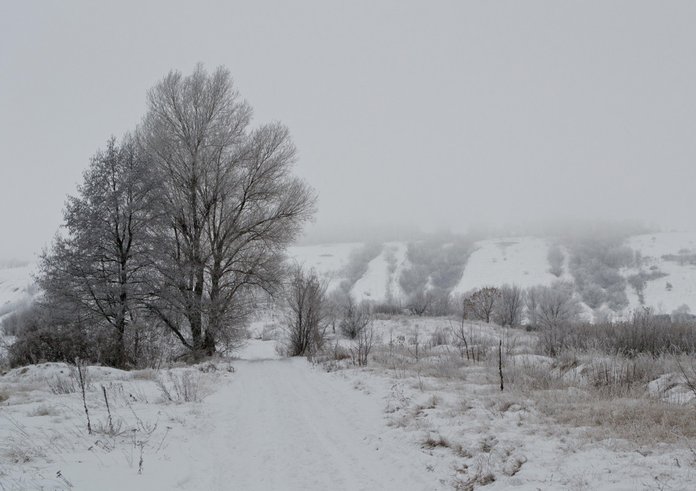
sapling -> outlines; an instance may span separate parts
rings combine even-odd
[[[83,364],[83,361],[76,357],[75,363],[78,373],[78,380],[80,385],[83,403],[87,421],[88,434],[92,435],[91,423],[88,408],[86,402],[86,368]]]

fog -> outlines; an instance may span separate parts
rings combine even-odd
[[[87,2],[5,2],[0,7],[0,258],[30,258],[48,244],[61,222],[61,210],[67,194],[74,192],[91,155],[112,135],[119,136],[135,127],[145,111],[145,92],[172,68],[188,73],[199,60],[210,69],[222,64],[230,68],[239,90],[255,109],[255,123],[279,120],[289,127],[300,153],[296,169],[319,193],[318,212],[307,238],[361,240],[367,232],[461,231],[480,226],[519,229],[523,223],[611,220],[631,220],[665,228],[694,229],[693,188],[696,175],[696,3],[639,1],[618,2],[325,2],[121,2],[114,4]]]

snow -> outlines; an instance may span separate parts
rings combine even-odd
[[[230,489],[259,490],[394,489],[440,489],[436,478],[417,465],[419,450],[386,435],[381,404],[376,400],[356,391],[348,381],[327,375],[301,359],[279,360],[248,360],[235,363],[236,371],[232,381],[207,400],[209,426],[201,429],[199,438],[190,440],[186,453],[191,456],[206,455],[206,459],[196,458],[192,467],[178,477],[178,482],[185,483],[186,489]]]
[[[629,239],[628,246],[641,253],[644,261],[643,270],[649,272],[652,265],[668,275],[661,278],[648,281],[645,290],[645,304],[654,308],[659,312],[668,314],[684,304],[688,305],[692,310],[696,310],[696,266],[687,264],[682,265],[677,262],[665,260],[662,256],[672,254],[677,254],[681,249],[686,249],[696,253],[696,233],[685,233],[674,232],[670,233],[659,233],[636,236]],[[630,286],[627,290],[632,309],[639,306],[638,297]],[[635,273],[635,269],[623,272],[625,276]],[[668,281],[672,286],[671,291],[666,288]]]
[[[329,283],[328,288],[329,291],[338,287],[344,276],[344,269],[348,263],[351,253],[364,244],[359,243],[344,243],[295,246],[288,248],[287,255],[290,261],[293,261],[305,267],[313,269],[321,276],[325,278]]]
[[[33,282],[32,276],[35,271],[35,265],[31,264],[26,264],[13,267],[0,267],[0,318],[13,310],[20,304],[30,300],[32,296],[31,289]]]
[[[107,387],[115,420],[129,419],[123,435],[113,438],[102,433],[89,436],[84,430],[84,417],[79,393],[59,395],[48,393],[48,383],[56,377],[67,377],[71,370],[66,364],[52,363],[13,370],[0,379],[0,389],[12,395],[0,409],[0,481],[5,489],[50,489],[153,490],[308,490],[347,489],[355,490],[446,489],[436,475],[427,471],[422,452],[385,425],[382,400],[357,390],[350,379],[326,372],[302,359],[278,359],[274,341],[250,340],[229,373],[203,373],[193,369],[174,369],[203,376],[216,391],[201,403],[165,404],[157,396],[154,382],[132,379],[129,373],[101,367],[88,367],[92,386],[87,393],[93,426],[106,422],[106,412],[98,386]],[[18,447],[29,442],[45,449],[33,448],[25,457]],[[142,472],[138,472],[140,455],[143,459]],[[147,435],[138,425],[151,430]]]
[[[510,237],[478,241],[474,245],[475,249],[468,260],[459,283],[452,290],[453,295],[464,293],[476,288],[514,284],[524,288],[539,285],[549,285],[557,280],[573,281],[568,269],[568,251],[561,247],[565,255],[562,274],[559,278],[549,272],[550,266],[547,257],[552,241],[537,237]],[[696,266],[684,265],[662,259],[663,255],[674,254],[683,249],[696,251],[696,233],[681,233],[675,232],[642,235],[629,238],[625,244],[642,254],[644,260],[643,271],[648,272],[652,266],[669,275],[663,278],[648,281],[645,291],[646,305],[654,307],[658,312],[669,313],[685,304],[696,310]],[[399,284],[400,275],[411,266],[407,256],[407,242],[387,242],[380,255],[369,263],[366,273],[358,279],[351,290],[351,294],[358,300],[371,300],[382,303],[388,299],[405,300],[405,295]],[[313,268],[329,281],[329,290],[337,288],[345,277],[344,269],[348,262],[351,252],[361,247],[363,243],[342,243],[291,247],[288,254],[291,259]],[[640,305],[634,289],[628,286],[626,292],[630,305],[623,313],[609,313],[614,317],[628,314]],[[620,271],[626,277],[639,272],[635,267]],[[596,314],[585,305],[586,317],[592,318]],[[666,289],[666,282],[672,283],[671,292]]]
[[[408,267],[408,261],[406,257],[407,247],[405,243],[397,242],[390,242],[385,244],[381,253],[369,263],[366,273],[356,282],[351,290],[352,297],[359,301],[368,300],[380,303],[391,299],[398,300],[403,298],[404,294],[398,280],[399,276],[404,269]]]
[[[367,369],[347,368],[326,372],[327,367],[298,358],[280,358],[274,340],[250,339],[234,360],[213,360],[202,365],[155,371],[126,372],[104,367],[89,367],[88,405],[96,434],[87,436],[80,393],[51,393],[51,382],[75,372],[62,363],[49,363],[15,369],[0,377],[0,394],[8,395],[0,405],[0,481],[2,489],[147,490],[410,490],[467,489],[467,482],[493,490],[579,489],[616,490],[689,488],[693,477],[687,448],[661,442],[647,448],[611,438],[588,439],[584,429],[560,425],[539,413],[523,393],[501,391],[486,377],[487,364],[458,361],[462,373],[446,375],[447,364],[461,355],[445,346],[426,349],[429,333],[450,326],[446,319],[398,317],[375,322],[379,338],[388,341],[388,333],[411,338],[420,330],[423,349],[420,365],[381,365],[373,360]],[[468,326],[472,342],[483,343],[503,339],[514,352],[510,367],[535,365],[549,371],[554,360],[529,352],[530,333],[477,323]],[[155,380],[166,380],[170,375],[190,374],[206,395],[200,402],[165,402]],[[672,373],[648,385],[651,393],[673,401],[680,377]],[[123,425],[118,435],[104,434],[107,417],[101,386],[108,392],[113,419]],[[582,397],[582,390],[574,388],[567,396]],[[266,325],[259,320],[256,331]]]
[[[549,272],[550,266],[547,257],[549,245],[546,240],[533,237],[513,237],[479,241],[475,245],[476,249],[469,258],[460,281],[453,290],[452,294],[458,294],[486,286],[500,286],[504,284],[515,284],[521,287],[527,287],[539,285],[548,285],[559,279]]]

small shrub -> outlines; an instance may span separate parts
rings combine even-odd
[[[198,402],[202,399],[201,380],[201,375],[191,371],[185,371],[179,374],[169,371],[166,377],[161,375],[157,377],[156,383],[164,399],[170,402],[180,403],[187,402]]]
[[[423,448],[432,449],[440,447],[448,448],[452,445],[446,438],[441,435],[434,436],[430,433],[424,441],[423,441],[421,445]]]
[[[67,378],[65,377],[56,375],[54,379],[47,382],[52,393],[57,395],[74,393],[78,391],[79,387],[74,377]]]

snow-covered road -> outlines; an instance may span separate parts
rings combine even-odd
[[[303,359],[275,359],[271,343],[265,346],[258,342],[246,351],[248,359],[235,362],[236,373],[217,392],[206,399],[204,423],[185,448],[187,469],[178,469],[179,478],[172,484],[181,489],[224,490],[425,490],[444,488],[443,484],[420,463],[420,449],[404,439],[399,439],[385,426],[383,401],[356,390],[349,381],[331,376],[312,366]]]

